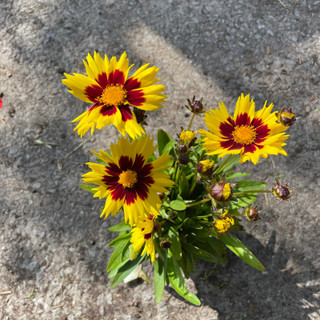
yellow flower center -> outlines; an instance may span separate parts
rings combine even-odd
[[[124,187],[132,188],[137,181],[137,174],[136,172],[131,170],[126,170],[128,171],[123,171],[119,176],[119,178],[118,183],[122,185]]]
[[[109,106],[116,106],[116,107],[122,104],[126,98],[127,96],[126,92],[122,85],[113,85],[111,86],[107,86],[104,90],[102,94],[99,99],[101,103],[102,103]]]
[[[253,143],[256,137],[256,132],[255,128],[252,127],[247,125],[243,125],[239,126],[236,126],[232,134],[235,142],[240,144],[247,145]]]

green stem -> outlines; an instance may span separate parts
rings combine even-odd
[[[194,112],[193,114],[192,112],[192,117],[189,123],[187,131],[191,130],[190,129],[195,116]]]
[[[272,191],[270,190],[250,190],[246,191],[236,192],[231,195],[235,196],[239,196],[247,194],[262,193],[272,193]]]
[[[197,174],[196,174],[192,185],[189,191],[189,195],[190,197],[195,188],[197,183]]]
[[[193,207],[206,202],[211,201],[210,197],[209,199],[204,199],[194,203],[188,204],[185,206],[188,208]]]
[[[235,158],[230,161],[229,160],[231,156],[231,154],[226,161],[221,165],[219,167],[214,173],[217,174],[221,172],[229,166],[234,162],[239,160],[240,158],[240,156],[235,157]]]

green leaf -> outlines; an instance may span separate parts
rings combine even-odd
[[[180,194],[182,198],[184,198],[188,197],[189,193],[189,184],[187,179],[184,173],[185,172],[181,172],[180,174],[179,183],[178,182],[179,188],[179,194]]]
[[[170,202],[170,208],[177,211],[184,211],[186,209],[186,205],[183,200],[174,200]]]
[[[237,185],[234,191],[234,193],[244,191],[259,190],[263,190],[267,184],[267,183],[260,181],[242,180],[241,180],[236,183]]]
[[[207,240],[206,240],[208,244],[218,255],[223,256],[225,255],[226,251],[225,246],[224,246],[222,241],[221,240],[216,238],[212,236],[208,237]]]
[[[181,273],[179,266],[177,262],[173,256],[170,249],[168,250],[167,267],[167,273],[170,282],[175,291],[185,299],[193,304],[199,306],[201,303],[197,296],[188,291],[185,284],[184,279]]]
[[[172,244],[170,250],[171,248],[171,251],[176,260],[180,260],[182,256],[180,240],[179,233],[173,226],[170,226],[168,233],[168,235],[170,239]]]
[[[144,260],[145,256],[144,254],[144,256],[140,256],[140,257],[133,261],[127,260],[117,271],[117,273],[114,278],[111,284],[111,288],[112,288],[116,287],[119,283],[123,281],[123,279],[127,277],[136,267],[138,265]]]
[[[162,155],[163,153],[167,153],[169,154],[172,150],[175,144],[175,141],[173,140],[171,141],[169,141],[164,147],[162,151]]]
[[[119,236],[112,240],[109,244],[109,246],[113,247],[117,246],[117,243],[121,241],[127,239],[125,240],[130,239],[131,235],[130,233],[126,233],[126,234],[119,235]]]
[[[246,176],[250,175],[250,173],[246,173],[238,172],[234,173],[232,172],[228,172],[230,173],[226,173],[226,175],[225,180],[229,180],[237,178]]]
[[[222,264],[227,262],[227,259],[224,257],[220,257],[212,254],[200,248],[189,243],[185,243],[184,245],[184,249],[189,252],[190,252],[195,256],[205,261],[207,261],[215,263],[222,263]]]
[[[264,271],[265,269],[261,262],[257,259],[249,249],[238,239],[230,234],[228,235],[220,235],[220,239],[225,243],[225,245],[239,257],[247,263],[253,267],[260,271]]]
[[[109,272],[113,269],[120,265],[123,261],[127,259],[126,257],[124,260],[124,255],[125,251],[129,248],[129,243],[130,245],[129,239],[125,239],[119,242],[118,242],[116,247],[109,260],[109,262],[107,266],[106,271]]]
[[[122,221],[122,222],[116,225],[110,227],[109,230],[113,232],[122,232],[129,231],[131,229],[130,225],[129,225]]]
[[[90,192],[94,194],[95,192],[96,194],[96,191],[92,189],[97,187],[98,186],[94,186],[83,184],[78,185],[84,190]]]
[[[159,154],[162,155],[164,153],[164,149],[167,144],[171,141],[173,141],[169,134],[164,131],[165,130],[159,129],[157,133],[158,147]]]
[[[165,285],[166,264],[166,258],[164,262],[159,258],[154,261],[154,287],[155,295],[157,303],[160,303],[161,301]]]

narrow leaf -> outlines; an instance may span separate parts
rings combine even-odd
[[[160,259],[159,258],[154,261],[154,287],[155,295],[157,303],[160,303],[162,298],[163,293],[165,284],[165,272],[166,274],[165,266],[164,262]]]
[[[144,256],[140,256],[140,257],[133,261],[128,260],[125,264],[120,267],[111,284],[111,288],[113,288],[115,287],[121,282],[133,271],[134,271],[137,266],[142,262],[145,257],[145,254]]]
[[[172,139],[169,134],[164,131],[165,130],[159,129],[157,134],[158,146],[158,150],[160,155],[162,155],[164,152],[164,148],[168,143],[168,142],[172,141]]]
[[[243,260],[250,265],[260,271],[264,271],[265,269],[261,262],[257,259],[249,249],[238,239],[230,234],[228,235],[220,235],[220,239],[224,242],[227,247]]]
[[[185,284],[184,279],[182,275],[178,264],[174,257],[169,248],[168,252],[167,265],[167,273],[170,282],[175,291],[185,299],[193,304],[199,306],[201,303],[197,296],[188,291]]]
[[[174,256],[176,260],[180,260],[182,256],[180,240],[179,233],[172,225],[169,229],[168,234],[172,244],[171,247],[171,251]]]
[[[97,187],[98,186],[94,186],[83,184],[78,185],[84,190],[90,192],[94,194],[96,191],[92,189]]]

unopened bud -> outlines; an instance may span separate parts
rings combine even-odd
[[[282,108],[281,111],[276,113],[277,118],[277,122],[282,124],[284,126],[289,127],[287,126],[292,126],[296,120],[295,115],[292,111],[292,108],[286,109],[287,108]]]
[[[181,155],[180,153],[178,160],[180,164],[184,165],[188,164],[189,160],[189,156],[186,154],[182,153]]]
[[[187,106],[186,106],[189,110],[195,114],[199,114],[202,113],[203,109],[204,109],[204,105],[202,103],[202,98],[199,100],[195,100],[195,96],[194,95],[192,101],[191,101],[188,99],[187,98],[189,107]]]
[[[211,197],[218,201],[226,201],[231,198],[232,194],[232,191],[230,183],[217,182],[211,187],[210,192]]]
[[[184,144],[179,144],[177,148],[178,152],[181,153],[186,153],[188,151],[188,147]]]
[[[167,249],[171,248],[172,243],[171,242],[169,239],[161,239],[160,244],[160,245],[162,249]]]
[[[252,222],[255,221],[257,221],[259,218],[259,211],[254,207],[249,207],[245,209],[245,214],[248,220]]]
[[[278,198],[280,200],[284,200],[288,201],[291,196],[291,194],[293,190],[288,188],[288,184],[281,186],[279,181],[277,179],[276,182],[276,187],[271,189],[274,196]]]
[[[146,125],[145,119],[146,121],[147,116],[145,111],[134,107],[134,110],[133,110],[136,117],[137,122],[140,124],[140,123]]]
[[[199,162],[197,166],[197,171],[202,174],[204,175],[211,176],[213,172],[214,161],[211,161],[207,159]]]

